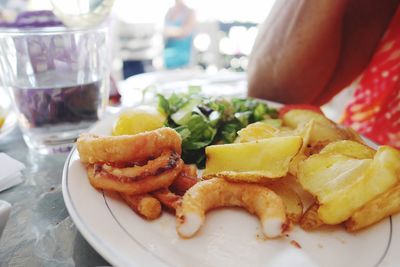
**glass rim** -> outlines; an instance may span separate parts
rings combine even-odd
[[[108,25],[105,23],[92,27],[88,28],[80,27],[79,28],[75,27],[58,26],[38,27],[23,27],[19,28],[15,27],[0,27],[0,37],[5,36],[18,36],[41,35],[56,35],[68,33],[70,34],[81,33],[87,33],[92,32],[105,31],[108,29]]]

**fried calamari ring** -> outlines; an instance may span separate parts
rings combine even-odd
[[[190,238],[199,230],[205,219],[205,212],[211,209],[219,207],[234,206],[243,207],[251,213],[257,215],[261,221],[263,233],[270,238],[281,236],[286,228],[287,219],[285,213],[285,207],[281,198],[272,191],[265,187],[260,185],[244,183],[233,183],[217,178],[212,179],[199,182],[189,189],[183,197],[182,204],[178,207],[176,212],[177,224],[177,231],[180,236],[184,238]]]
[[[145,132],[134,135],[110,136],[99,136],[92,134],[81,134],[77,141],[77,147],[80,157],[81,162],[90,164],[99,163],[139,162],[146,161],[150,158],[156,158],[165,150],[169,150],[176,151],[180,156],[181,152],[181,137],[176,131],[170,128],[165,127],[153,131]]]
[[[110,190],[130,194],[143,194],[151,192],[159,189],[168,187],[175,179],[180,172],[183,166],[183,162],[180,158],[176,163],[175,167],[160,174],[153,176],[148,176],[141,179],[136,180],[126,179],[120,179],[107,173],[103,171],[99,171],[92,165],[88,165],[87,169],[88,175],[89,180],[92,186],[98,189]]]
[[[164,171],[175,167],[176,163],[179,159],[179,155],[174,151],[164,151],[160,156],[153,160],[149,160],[144,166],[137,166],[122,168],[115,167],[107,164],[102,165],[103,170],[111,175],[119,177],[128,177],[131,179],[137,179],[145,177],[151,175],[155,175],[159,174]]]
[[[146,194],[140,195],[132,195],[121,193],[120,194],[120,195],[124,201],[128,204],[128,206],[138,214],[148,220],[153,220],[157,218],[161,215],[162,210],[160,201],[150,195]]]

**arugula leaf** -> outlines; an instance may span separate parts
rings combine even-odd
[[[201,87],[197,86],[190,86],[187,93],[173,94],[168,97],[158,94],[158,106],[159,110],[168,116],[166,126],[173,128],[181,135],[182,141],[182,157],[185,163],[194,163],[200,168],[204,167],[205,161],[205,147],[211,144],[222,143],[232,143],[236,139],[238,131],[251,123],[268,119],[273,124],[279,123],[279,120],[275,120],[278,116],[277,110],[268,107],[266,103],[257,99],[237,98],[226,99],[220,98],[207,98],[201,95]]]
[[[158,109],[159,111],[167,116],[169,116],[171,114],[170,111],[169,101],[163,95],[159,94],[157,95],[158,99]]]
[[[191,118],[187,123],[187,127],[190,132],[190,136],[184,140],[183,138],[182,149],[193,150],[199,149],[208,145],[212,142],[217,131],[210,124],[204,117],[198,114],[193,114]]]
[[[237,131],[239,131],[243,127],[240,121],[238,120],[234,120],[232,121],[227,123],[222,126],[221,128],[220,137],[222,142],[223,140],[223,143],[233,143],[237,136]]]

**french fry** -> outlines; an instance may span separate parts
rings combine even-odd
[[[172,192],[178,195],[182,195],[191,187],[195,184],[196,184],[198,180],[197,175],[197,169],[195,165],[184,165],[184,166],[181,172],[176,178],[169,188]]]
[[[154,192],[152,192],[152,195],[160,201],[162,205],[170,211],[174,213],[175,213],[176,209],[181,201],[182,197],[171,192],[169,189],[165,188],[166,189],[161,189]]]
[[[305,231],[309,231],[314,230],[323,225],[324,225],[323,221],[318,217],[318,210],[319,206],[316,202],[308,208],[301,218],[299,223],[301,228],[305,230]]]
[[[159,201],[155,198],[147,194],[141,195],[132,195],[121,193],[120,194],[120,195],[124,201],[128,204],[130,208],[136,212],[136,213],[149,220],[153,220],[157,218],[161,215],[161,205]]]
[[[365,204],[362,208],[358,210],[347,220],[345,224],[348,231],[354,232],[376,223],[383,219],[396,213],[400,212],[400,183],[395,186],[379,196],[373,200]]]

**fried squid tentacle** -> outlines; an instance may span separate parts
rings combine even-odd
[[[257,215],[261,221],[263,233],[270,238],[274,238],[282,235],[286,227],[287,221],[285,211],[285,207],[281,198],[272,191],[267,188],[260,185],[241,183],[232,183],[218,178],[214,178],[210,180],[202,181],[191,187],[183,197],[182,204],[178,207],[176,212],[177,218],[177,231],[180,236],[184,238],[190,238],[199,230],[205,219],[205,214],[208,210],[219,207],[232,206],[242,207],[251,213]]]

